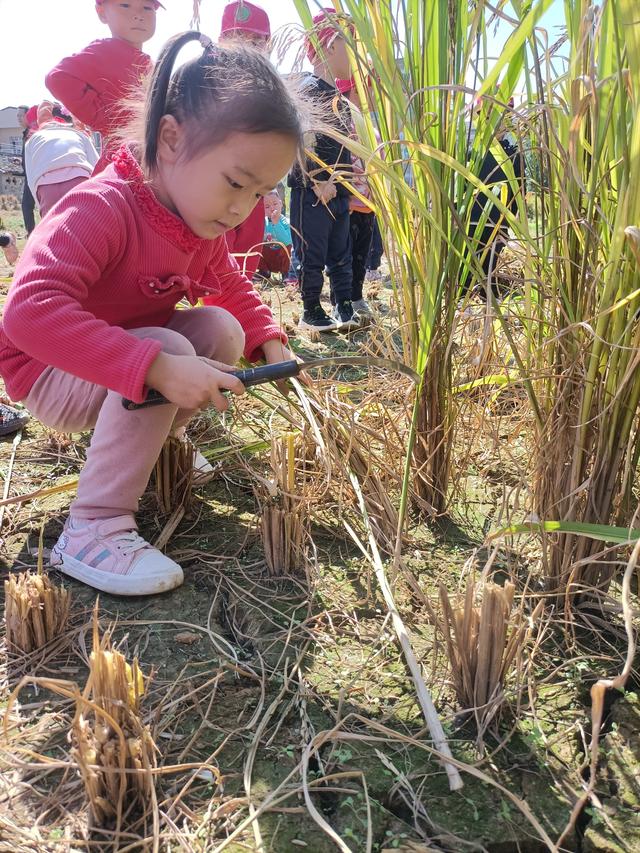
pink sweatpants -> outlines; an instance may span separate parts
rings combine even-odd
[[[87,173],[86,177],[76,177],[69,180],[57,183],[40,185],[37,189],[37,198],[41,217],[44,217],[52,207],[72,189],[79,184],[87,180],[89,176]]]
[[[57,368],[48,367],[40,376],[23,402],[32,414],[44,424],[61,432],[76,432],[94,428],[85,464],[80,476],[76,500],[71,505],[71,515],[77,518],[108,518],[135,513],[163,444],[173,428],[186,424],[194,413],[168,404],[131,411],[124,409],[120,394],[78,378]],[[240,359],[244,346],[244,333],[238,321],[224,309],[211,307],[175,311],[167,327],[153,327],[130,330],[137,338],[153,338],[161,342],[163,351],[170,354],[202,356],[233,365]]]

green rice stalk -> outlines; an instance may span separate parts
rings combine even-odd
[[[432,514],[444,512],[448,501],[452,438],[456,409],[451,387],[450,340],[462,283],[469,273],[476,280],[482,273],[475,254],[474,240],[466,236],[469,213],[476,192],[484,191],[509,221],[513,218],[496,193],[474,177],[524,66],[525,45],[539,16],[550,6],[550,0],[532,3],[511,35],[498,62],[492,65],[476,93],[489,93],[499,106],[473,136],[469,132],[467,71],[473,58],[481,68],[488,68],[487,44],[482,35],[492,14],[488,4],[451,3],[446,0],[404,0],[397,4],[378,3],[373,0],[334,0],[335,9],[351,16],[356,35],[345,34],[352,47],[355,82],[363,110],[354,114],[358,140],[349,145],[365,164],[386,244],[405,360],[424,376],[417,398],[409,442],[410,461],[406,466],[400,517],[403,521],[410,492],[414,487]],[[304,25],[310,27],[313,4],[294,0]]]

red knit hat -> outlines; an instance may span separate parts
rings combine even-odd
[[[245,0],[237,0],[228,4],[223,12],[220,36],[228,35],[239,31],[263,37],[268,40],[271,36],[270,20],[266,12],[259,6]]]
[[[159,8],[165,8],[159,0],[151,0],[152,1],[156,10]],[[105,1],[103,0],[95,0],[95,2],[96,6],[101,5]]]
[[[355,87],[355,81],[353,77],[344,79],[338,78],[335,81],[336,87],[341,94],[346,95]]]
[[[313,32],[320,45],[327,48],[336,37],[343,34],[338,24],[336,9],[325,7],[322,11],[313,17]],[[307,56],[312,63],[315,59],[317,52],[310,38],[306,38],[306,48]]]

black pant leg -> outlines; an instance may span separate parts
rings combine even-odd
[[[369,256],[367,264],[367,269],[376,270],[380,267],[383,250],[383,244],[379,224],[376,216],[372,214],[373,222],[373,231]]]
[[[21,206],[24,224],[28,236],[35,229],[35,215],[34,211],[35,207],[35,201],[25,177]]]
[[[374,223],[374,214],[352,211],[350,215],[350,227],[352,247],[352,301],[362,300],[363,296],[363,286],[372,239]]]
[[[349,197],[345,195],[339,195],[329,203],[329,210],[333,216],[331,229],[329,235],[326,260],[327,270],[330,278],[332,302],[350,301],[352,297],[352,283],[353,279],[352,264],[352,253],[350,229]]]
[[[333,222],[330,210],[319,202],[312,190],[294,188],[291,193],[290,218],[295,258],[297,259],[299,284],[304,307],[308,309],[319,304],[324,281],[324,269],[326,265],[329,239]]]

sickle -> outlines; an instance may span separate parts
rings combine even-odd
[[[297,376],[302,372],[311,368],[320,367],[331,365],[378,367],[409,376],[415,384],[419,382],[419,374],[411,368],[401,362],[384,358],[364,356],[347,356],[338,355],[322,358],[313,359],[303,362],[293,360],[263,365],[257,367],[232,371],[232,375],[236,376],[247,387]],[[169,403],[158,391],[151,389],[143,403],[137,403],[123,398],[122,403],[125,408],[130,411],[151,406]]]

